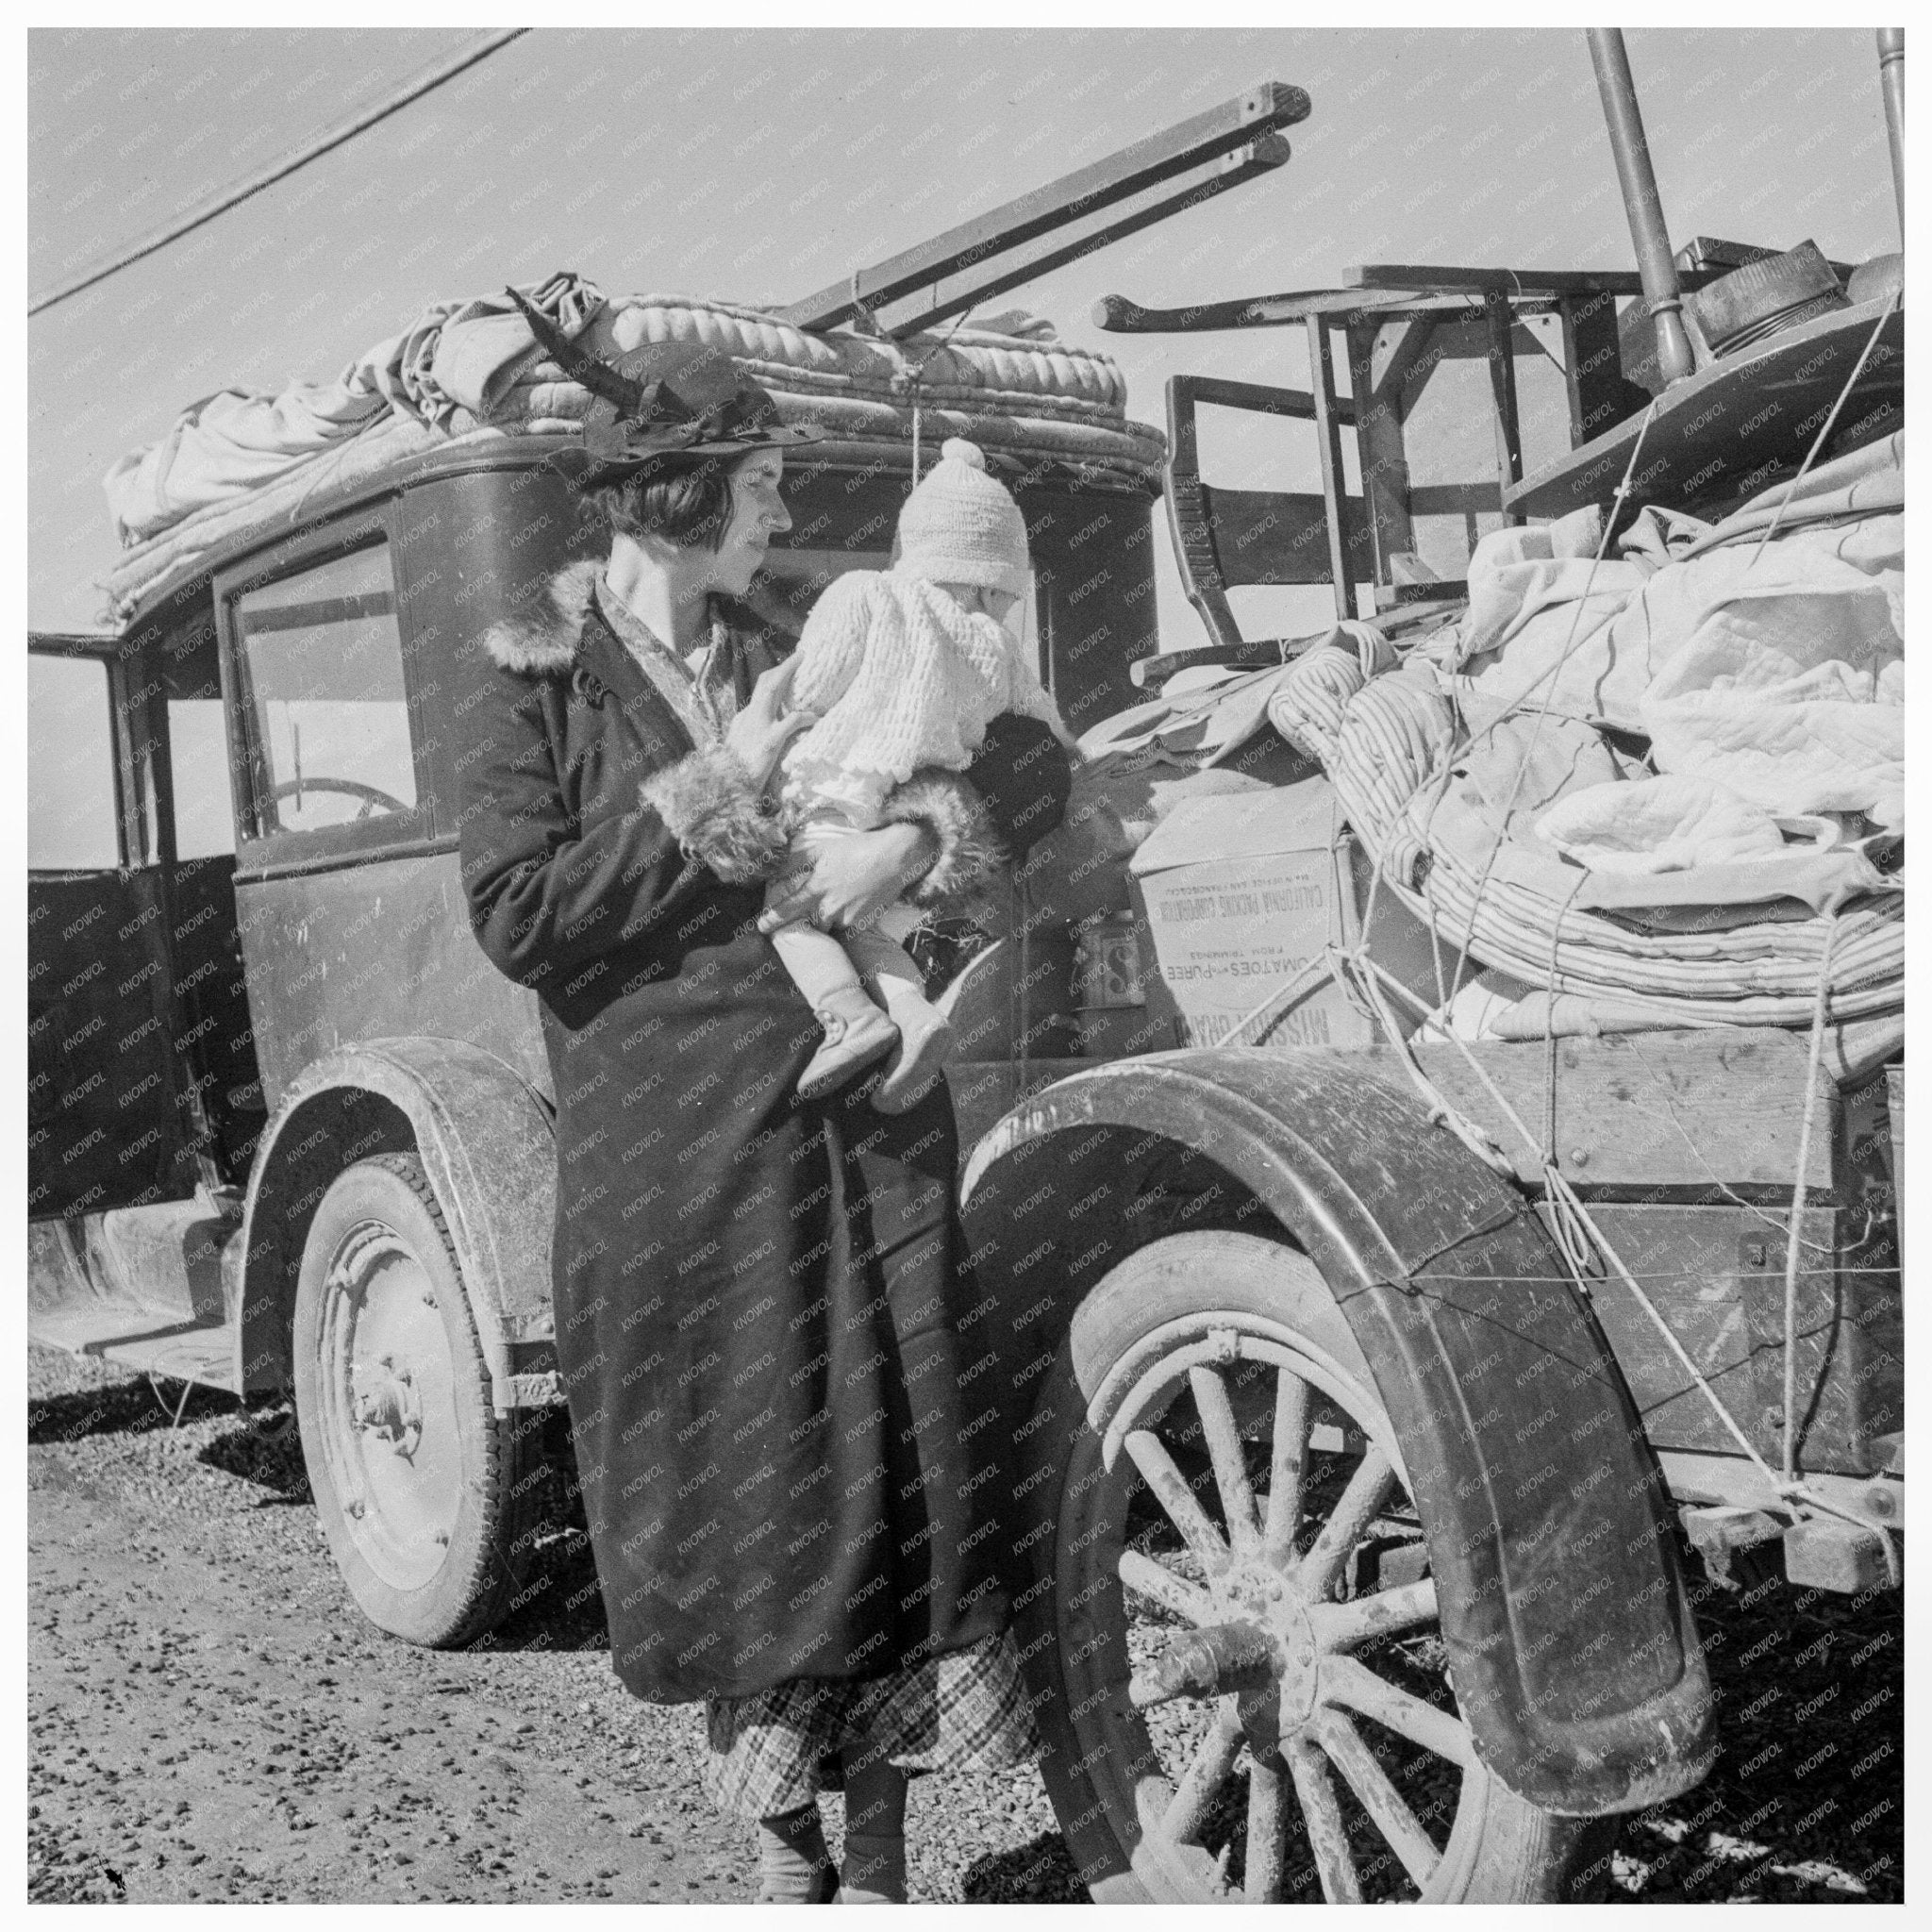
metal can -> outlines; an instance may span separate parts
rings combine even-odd
[[[1083,1009],[1144,1007],[1139,939],[1133,916],[1125,911],[1108,914],[1082,926],[1077,935],[1074,978],[1075,1005]]]

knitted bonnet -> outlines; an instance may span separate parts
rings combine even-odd
[[[933,582],[976,585],[1024,595],[1027,586],[1029,557],[1024,522],[1010,493],[987,469],[983,452],[972,441],[956,438],[943,441],[940,460],[910,492],[899,517],[900,569]]]

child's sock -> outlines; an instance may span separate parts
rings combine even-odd
[[[839,1902],[852,1904],[906,1903],[907,1893],[904,1817],[907,1790],[907,1774],[890,1763],[873,1759],[868,1746],[843,1756],[846,1827]]]
[[[838,1879],[823,1834],[821,1814],[815,1802],[797,1810],[759,1820],[760,1885],[758,1902],[831,1903]]]

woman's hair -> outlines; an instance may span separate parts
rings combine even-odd
[[[638,538],[654,534],[676,544],[718,549],[732,511],[731,472],[741,457],[668,458],[589,492],[613,532]]]

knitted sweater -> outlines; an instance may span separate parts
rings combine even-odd
[[[949,592],[923,578],[896,571],[849,573],[832,581],[813,608],[801,637],[792,701],[820,712],[820,721],[792,743],[784,758],[784,800],[805,813],[831,809],[860,825],[874,824],[883,795],[922,766],[961,771],[972,761],[992,719],[1008,710],[1042,720],[1068,747],[1074,743],[1049,695],[1008,632],[985,613],[966,611]]]

